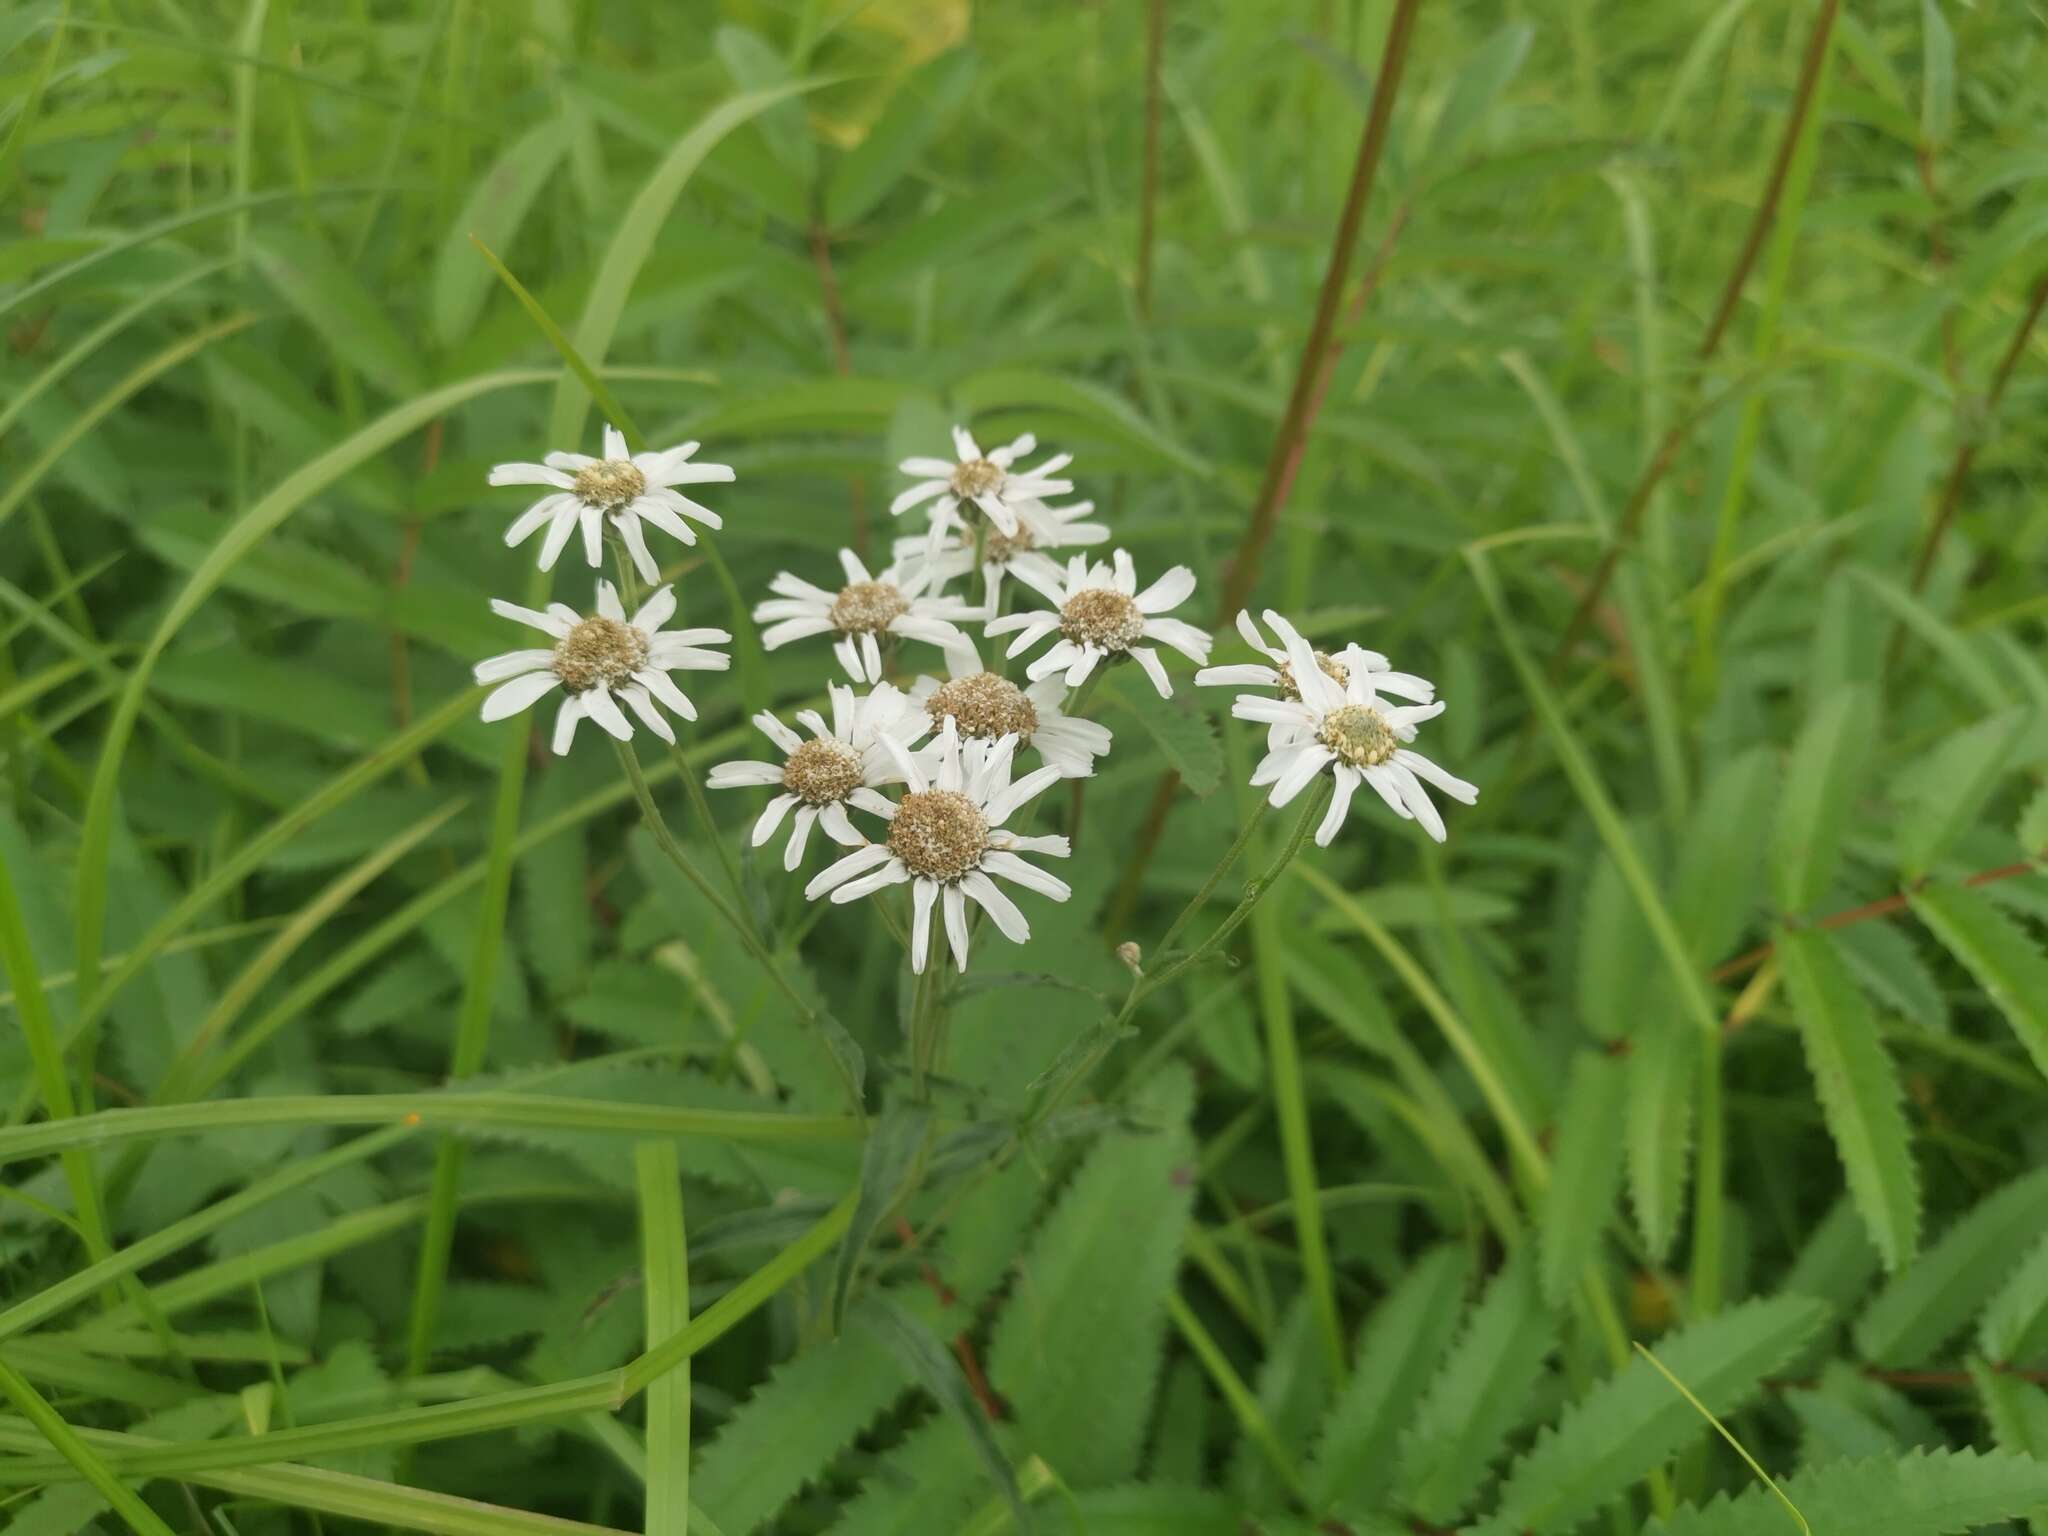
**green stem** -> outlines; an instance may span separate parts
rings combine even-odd
[[[855,1116],[864,1114],[860,1087],[847,1065],[825,1040],[826,1022],[791,982],[780,965],[739,913],[726,901],[680,847],[654,800],[640,765],[629,743],[617,742],[617,751],[643,818],[660,849],[731,928],[746,951],[805,1024],[824,1044]]]
[[[1204,907],[1215,888],[1237,861],[1261,824],[1269,803],[1261,797],[1220,862],[1212,870],[1199,889],[1170,925],[1158,944],[1158,953],[1163,957],[1186,924]]]

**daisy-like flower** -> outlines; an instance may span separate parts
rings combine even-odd
[[[1244,694],[1232,703],[1233,716],[1282,728],[1269,742],[1271,749],[1248,781],[1255,787],[1272,786],[1268,803],[1283,807],[1327,767],[1336,779],[1333,796],[1314,837],[1319,845],[1328,846],[1343,823],[1352,797],[1361,782],[1368,783],[1398,816],[1417,821],[1439,843],[1447,836],[1443,822],[1424,786],[1424,780],[1464,804],[1476,801],[1478,789],[1404,746],[1415,738],[1415,725],[1442,712],[1442,702],[1401,706],[1384,703],[1374,689],[1374,674],[1362,666],[1350,666],[1342,683],[1321,668],[1306,641],[1288,629],[1285,659],[1300,696],[1290,699]]]
[[[913,971],[922,974],[931,947],[933,909],[941,910],[945,936],[959,969],[966,969],[969,947],[966,904],[970,898],[984,909],[1004,936],[1019,944],[1029,939],[1029,925],[1022,912],[994,882],[1000,877],[1063,902],[1071,894],[1068,885],[1017,855],[1030,852],[1065,858],[1070,850],[1065,836],[1020,836],[1003,831],[1006,819],[1061,777],[1057,769],[1046,765],[1012,782],[1010,774],[1017,738],[1008,735],[995,742],[961,741],[949,722],[934,745],[935,767],[929,775],[894,738],[882,738],[909,788],[890,809],[888,836],[835,862],[805,886],[807,899],[829,894],[834,903],[845,903],[907,881],[912,885],[913,922],[910,944]]]
[[[1139,642],[1157,639],[1199,663],[1207,661],[1212,638],[1196,626],[1163,615],[1186,600],[1195,590],[1196,578],[1186,566],[1175,566],[1140,593],[1129,553],[1118,549],[1110,566],[1075,555],[1062,576],[1046,581],[1036,572],[1019,569],[1016,574],[1054,605],[1054,610],[1014,613],[991,621],[984,631],[990,635],[1019,631],[1006,653],[1013,657],[1056,631],[1060,638],[1028,666],[1027,675],[1034,681],[1062,672],[1068,687],[1080,686],[1101,662],[1127,655],[1137,661],[1162,697],[1170,697],[1173,689],[1155,650]]]
[[[1269,645],[1248,612],[1240,609],[1234,625],[1251,650],[1270,658],[1271,665],[1243,664],[1208,667],[1196,673],[1196,685],[1272,688],[1288,699],[1300,699],[1286,648],[1299,635],[1285,618],[1269,608],[1263,616],[1281,643]],[[1316,667],[1341,685],[1347,684],[1351,670],[1362,666],[1375,690],[1418,703],[1429,703],[1435,698],[1434,684],[1418,676],[1394,671],[1387,656],[1353,644],[1336,653],[1313,650]]]
[[[608,425],[603,432],[604,458],[564,452],[549,453],[541,464],[507,463],[492,467],[489,485],[544,485],[554,488],[511,524],[504,537],[507,546],[517,546],[545,525],[547,529],[538,568],[549,571],[573,533],[580,525],[587,562],[594,567],[602,563],[602,529],[607,517],[623,539],[643,580],[657,583],[660,571],[648,548],[641,524],[646,522],[691,546],[698,534],[684,519],[689,517],[715,531],[723,526],[718,514],[676,491],[675,486],[734,480],[734,472],[728,465],[688,462],[700,445],[692,441],[661,452],[629,454],[623,435]]]
[[[1093,721],[1065,715],[1061,709],[1068,691],[1063,679],[1049,676],[1024,688],[984,668],[972,642],[946,648],[948,679],[942,682],[928,675],[915,680],[908,695],[921,706],[935,727],[949,723],[963,740],[993,742],[1012,735],[1020,748],[1035,748],[1045,764],[1057,768],[1064,777],[1091,776],[1095,759],[1109,751],[1113,738],[1109,729]]]
[[[985,454],[962,426],[951,429],[957,460],[913,456],[898,466],[907,475],[923,477],[892,500],[890,511],[894,516],[931,501],[928,547],[935,553],[949,532],[960,529],[971,541],[973,526],[984,521],[996,532],[1011,537],[1018,532],[1020,507],[1070,492],[1072,482],[1052,477],[1072,460],[1068,454],[1055,455],[1032,469],[1016,469],[1015,460],[1034,451],[1037,439],[1028,433]]]
[[[981,549],[981,568],[985,586],[985,609],[990,618],[995,615],[1003,577],[1031,570],[1042,582],[1058,580],[1062,567],[1048,551],[1093,546],[1106,542],[1111,534],[1106,524],[1081,521],[1094,511],[1094,502],[1082,501],[1059,507],[1031,501],[1016,506],[1017,531],[1007,534],[991,529],[984,536]],[[920,554],[938,564],[950,565],[961,573],[974,566],[975,552],[972,539],[951,532],[934,552],[928,538],[913,537],[897,540],[894,547],[898,559]]]
[[[764,649],[772,650],[795,639],[829,632],[837,635],[833,650],[847,673],[857,682],[875,682],[881,679],[881,655],[877,637],[885,633],[943,646],[966,641],[954,620],[978,618],[979,611],[963,600],[926,591],[945,576],[945,569],[926,562],[897,562],[877,575],[871,574],[850,549],[841,549],[840,560],[848,582],[835,594],[783,571],[769,585],[777,596],[756,606],[755,620],[774,623],[760,635]]]
[[[678,605],[671,586],[660,587],[628,620],[613,584],[600,578],[596,585],[596,613],[587,617],[559,602],[540,612],[500,600],[491,601],[493,611],[551,636],[553,648],[512,651],[478,663],[474,670],[477,683],[502,683],[482,703],[481,716],[487,722],[505,718],[531,705],[559,685],[567,694],[556,716],[552,744],[557,755],[568,752],[578,723],[587,716],[616,739],[628,741],[634,732],[618,702],[623,701],[654,734],[673,744],[675,733],[655,705],[657,701],[684,720],[696,720],[695,706],[667,674],[674,671],[726,670],[731,657],[706,646],[729,643],[729,632],[713,628],[661,630]]]
[[[857,848],[867,842],[846,814],[849,805],[886,818],[894,809],[876,787],[904,781],[895,759],[881,744],[884,736],[906,748],[932,729],[928,713],[892,684],[881,683],[863,697],[842,684],[828,684],[831,712],[829,723],[814,710],[799,711],[794,718],[812,734],[807,740],[765,710],[752,721],[785,755],[784,762],[732,761],[712,767],[706,783],[715,789],[768,785],[780,788],[755,823],[751,839],[756,848],[767,842],[793,808],[795,813],[783,860],[786,871],[798,868],[814,823],[840,844]]]

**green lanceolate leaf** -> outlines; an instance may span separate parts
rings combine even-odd
[[[1507,1473],[1495,1518],[1535,1536],[1571,1531],[1709,1429],[1696,1408],[1679,1395],[1649,1361],[1637,1357],[1568,1410]],[[1801,1296],[1748,1303],[1692,1325],[1656,1345],[1657,1360],[1713,1413],[1722,1416],[1753,1396],[1766,1376],[1787,1364],[1828,1315],[1824,1304]]]
[[[1914,763],[1901,777],[1898,796],[1904,808],[1895,833],[1896,857],[1902,874],[1909,880],[1918,880],[1973,823],[1997,784],[2015,748],[2034,723],[2035,711],[2024,708],[2002,712],[1956,733]]]
[[[2033,1235],[2048,1227],[2048,1169],[2018,1178],[1986,1198],[1953,1225],[1917,1261],[1892,1278],[1855,1323],[1855,1341],[1866,1358],[1877,1364],[1905,1367],[1920,1365],[1960,1330],[2006,1279],[2017,1256],[2015,1234]]]
[[[1626,1163],[1630,1202],[1640,1234],[1652,1254],[1660,1259],[1670,1251],[1683,1210],[1690,1166],[1699,1053],[1697,1037],[1671,1009],[1654,1006],[1665,994],[1661,987],[1649,991],[1652,1004],[1632,1041],[1632,1048],[1626,1059]]]
[[[1781,909],[1789,913],[1804,913],[1822,899],[1834,875],[1856,800],[1868,768],[1877,722],[1877,703],[1867,688],[1843,688],[1821,703],[1801,733],[1788,764],[1774,841],[1774,892]]]
[[[1464,1308],[1468,1256],[1462,1248],[1443,1245],[1415,1261],[1395,1289],[1378,1305],[1361,1332],[1353,1371],[1327,1415],[1307,1469],[1306,1483],[1319,1509],[1369,1508],[1383,1498],[1393,1482],[1397,1462],[1385,1452],[1411,1417],[1450,1346]]]
[[[2029,1361],[2048,1352],[2048,1235],[2044,1235],[2028,1252],[1985,1309],[1979,1331],[1979,1346],[1992,1363],[2005,1364]]]
[[[1574,1059],[1564,1105],[1559,1115],[1551,1181],[1544,1193],[1539,1226],[1540,1276],[1544,1296],[1552,1307],[1561,1307],[1598,1251],[1600,1236],[1613,1214],[1622,1167],[1625,1120],[1624,1094],[1629,1078],[1625,1061],[1607,1052],[1581,1051]]]
[[[1930,884],[1908,893],[1913,911],[1983,987],[2044,1076],[2048,1076],[2048,963],[2035,940],[1979,892],[1956,885]]]
[[[923,1105],[906,1104],[894,1106],[873,1122],[862,1154],[858,1201],[835,1260],[832,1315],[835,1329],[843,1325],[854,1281],[865,1250],[898,1201],[906,1181],[923,1148],[932,1117],[929,1109]]]
[[[1783,929],[1777,939],[1777,953],[1824,1114],[1847,1176],[1850,1192],[1888,1269],[1897,1270],[1916,1250],[1920,1221],[1919,1189],[1897,1071],[1879,1038],[1875,1017],[1825,933]]]
[[[1780,1480],[1783,1492],[1801,1514],[1813,1536],[1853,1533],[1857,1536],[1953,1536],[2024,1513],[2048,1500],[2048,1465],[2008,1453],[1943,1452],[1873,1460],[1836,1462]],[[1760,1536],[1781,1531],[1790,1536],[1797,1528],[1768,1489],[1751,1488],[1738,1496],[1687,1509],[1645,1527],[1645,1536]]]
[[[1400,1504],[1437,1523],[1454,1520],[1471,1505],[1509,1434],[1520,1424],[1557,1334],[1555,1321],[1542,1302],[1532,1256],[1515,1255],[1487,1287],[1450,1356],[1438,1372],[1401,1443],[1401,1464],[1396,1490]]]

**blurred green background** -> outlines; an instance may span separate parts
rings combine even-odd
[[[1759,1458],[1842,1525],[1856,1489],[1907,1522],[1965,1483],[1984,1524],[2048,1511],[2048,1264],[2042,1254],[2048,721],[2048,332],[2048,27],[2036,9],[1932,0],[1110,2],[16,1],[0,19],[0,850],[11,891],[0,1288],[17,1308],[104,1258],[73,1199],[87,1176],[116,1249],[177,1227],[139,1286],[92,1272],[64,1317],[0,1311],[0,1359],[76,1426],[190,1445],[130,1483],[178,1531],[419,1530],[1002,1531],[1019,1521],[1109,1533],[1614,1529],[1754,1479],[1627,1347],[1703,1327],[1672,1349]],[[840,1111],[831,1066],[655,853],[598,743],[558,761],[476,718],[468,667],[519,642],[485,603],[529,594],[533,550],[500,543],[523,493],[484,486],[491,463],[596,447],[600,413],[471,238],[496,251],[657,447],[696,438],[738,481],[714,489],[730,591],[697,551],[662,546],[690,623],[733,624],[779,568],[823,580],[843,544],[886,559],[899,458],[942,451],[950,423],[1057,449],[1143,571],[1192,564],[1206,622],[1256,506],[1278,513],[1253,600],[1434,679],[1450,706],[1425,745],[1484,792],[1439,848],[1365,804],[1218,965],[1144,1010],[1060,1123],[983,1185],[972,1178],[1128,982],[1111,945],[1158,935],[1241,825],[1258,744],[1178,665],[1170,704],[1120,672],[1095,698],[1119,745],[1089,787],[1068,905],[1033,905],[1031,945],[979,958],[953,1026],[950,1163],[863,1260],[863,1286],[913,1321],[831,1327],[831,1263],[762,1268],[861,1181],[857,1145],[680,1137],[689,1271],[644,1249],[662,1183],[616,1134],[523,1113],[458,1140],[340,1141],[338,1097],[475,1086],[671,1110]],[[754,796],[717,805],[753,905],[866,1054],[880,1107],[909,993],[887,935],[742,851]],[[654,1335],[642,1306],[741,1295],[734,1332],[695,1362],[680,1451],[603,1384]],[[31,1417],[0,1418],[0,1522],[26,1532],[121,1529],[109,1499]],[[748,712],[810,702],[831,665],[820,642],[763,656],[744,642],[682,742],[695,766],[756,753]],[[1312,323],[1393,23],[1404,67],[1330,331]],[[81,1113],[157,1104],[177,1133],[47,1165],[58,1078]],[[327,1425],[284,1469],[193,1473],[193,1445]],[[1675,1532],[1760,1531],[1785,1516],[1756,1492]],[[1155,852],[1145,822],[1165,769],[1182,781]],[[2001,1447],[2000,1489],[1944,1452]],[[495,1396],[596,1380],[572,1405]],[[401,1485],[490,1503],[460,1517]],[[553,594],[589,599],[573,554]]]

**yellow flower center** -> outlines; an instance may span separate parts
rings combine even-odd
[[[956,497],[967,499],[991,493],[1001,485],[1005,477],[1005,470],[986,458],[978,458],[963,462],[954,469],[950,477],[950,487]]]
[[[1318,731],[1318,740],[1343,761],[1360,769],[1386,762],[1398,748],[1399,740],[1392,726],[1380,712],[1367,706],[1345,705],[1326,715]]]
[[[647,663],[649,649],[647,637],[632,625],[599,615],[582,620],[554,646],[552,668],[568,692],[581,693],[598,686],[618,688]]]
[[[841,802],[864,781],[861,756],[845,743],[829,738],[807,739],[788,757],[783,770],[784,787],[808,804],[820,805]]]
[[[646,481],[643,472],[628,460],[602,460],[578,470],[573,481],[574,494],[586,505],[610,511],[627,504],[646,491]]]
[[[952,717],[961,736],[994,741],[1009,733],[1019,737],[1019,745],[1028,745],[1038,723],[1037,711],[1029,697],[1010,680],[985,671],[951,680],[937,688],[925,701],[925,707],[935,725],[942,725],[946,718]]]
[[[909,603],[894,585],[886,582],[868,581],[850,583],[842,589],[833,603],[828,616],[835,628],[844,634],[880,633],[909,610]]]
[[[891,851],[913,875],[945,883],[955,882],[979,866],[988,846],[989,826],[981,810],[964,794],[946,789],[907,793],[899,803],[887,841]]]
[[[1320,649],[1313,653],[1318,669],[1342,686],[1348,684],[1349,670],[1347,666]],[[1301,696],[1299,688],[1295,681],[1290,663],[1283,660],[1277,664],[1282,696],[1289,699],[1299,700]]]
[[[1060,609],[1060,629],[1065,638],[1078,644],[1091,644],[1106,651],[1123,651],[1142,637],[1145,618],[1133,598],[1112,588],[1088,588],[1073,594]]]

